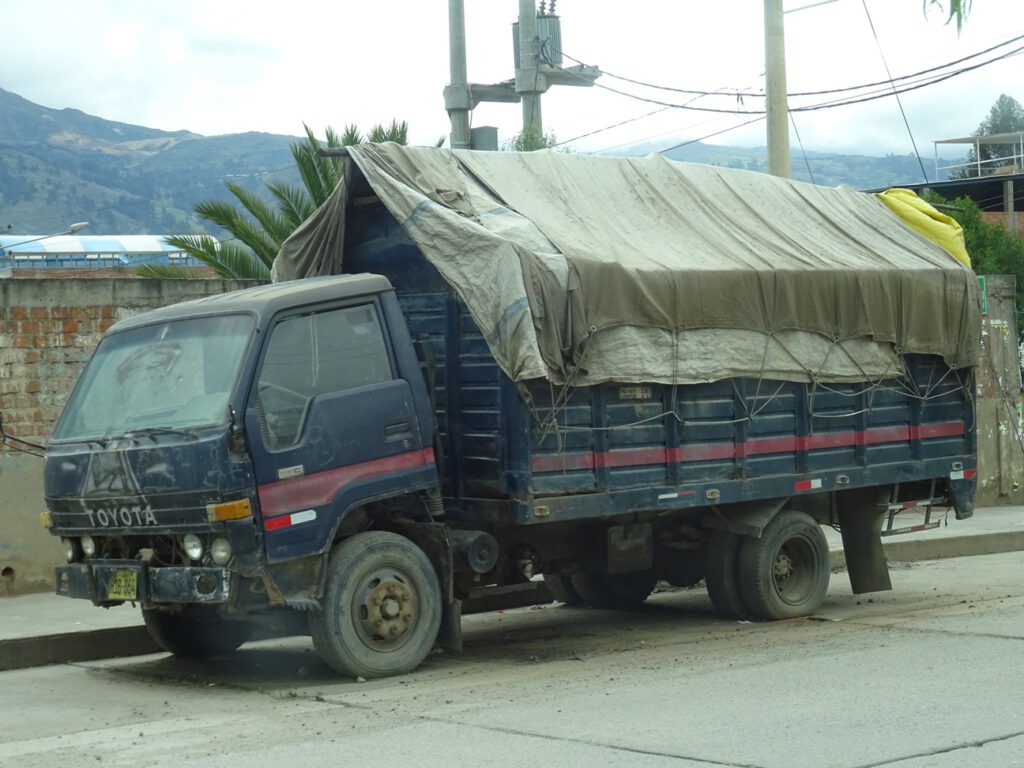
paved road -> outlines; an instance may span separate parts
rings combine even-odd
[[[894,566],[894,592],[855,598],[839,573],[824,607],[816,618],[761,626],[717,619],[702,589],[655,595],[642,612],[626,615],[549,606],[467,618],[467,651],[432,655],[419,671],[403,678],[360,683],[335,678],[312,652],[308,639],[254,643],[226,660],[202,665],[156,656],[0,673],[0,766],[223,766],[479,766],[694,767],[699,766],[952,768],[1024,765],[1024,552]]]

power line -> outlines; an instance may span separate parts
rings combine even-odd
[[[901,88],[893,91],[894,94],[900,94],[916,90],[945,81],[996,62],[1019,55],[1024,51],[1023,45],[996,58],[940,76],[928,79],[923,82]],[[813,111],[835,107],[857,104],[884,98],[890,95],[889,90],[880,90],[871,95],[855,99],[842,99],[810,106],[792,108],[792,111]]]
[[[957,59],[912,73],[885,80],[838,88],[814,91],[795,92],[787,94],[789,98],[826,95],[857,91],[884,85],[888,86],[894,80],[898,82],[912,79],[941,70],[946,69],[986,54],[1024,39],[1024,34],[1008,39],[982,50]],[[602,75],[643,87],[689,95],[704,96],[722,95],[727,89],[712,91],[689,89],[655,84],[602,70]],[[729,90],[729,95],[740,97],[765,98],[764,90],[756,91]],[[584,62],[562,51],[557,51],[564,57],[578,64],[586,65]]]
[[[858,98],[841,98],[810,105],[791,107],[790,111],[805,112],[863,103],[915,90],[938,83],[1019,54],[1024,51],[1024,45],[985,61],[940,75],[925,78],[918,82],[907,84],[901,87],[870,92]],[[766,110],[756,109],[732,109],[716,108],[692,105],[692,100],[683,104],[645,97],[595,82],[593,86],[642,102],[670,108],[709,113],[737,115],[764,115]],[[570,70],[558,67],[560,70],[574,76],[579,76]]]
[[[671,107],[665,106],[625,120],[593,130],[559,142],[552,146],[560,146],[610,130],[654,115],[671,109]]]
[[[738,129],[765,119],[765,115],[762,114],[752,119],[736,125],[710,133],[695,139],[690,139],[658,151],[662,154],[695,143],[701,142],[707,139]]]
[[[557,143],[553,146],[559,146],[609,130],[652,116],[673,108],[669,106],[663,106],[650,112],[609,125],[605,126]],[[683,104],[683,106],[693,103],[704,96],[698,95]],[[723,87],[712,93],[711,95],[722,93],[732,89]]]
[[[813,172],[810,165],[808,157],[798,130],[794,115],[789,113],[790,122],[792,126],[797,139],[800,150],[812,184],[815,183]]]
[[[906,129],[919,164],[923,180],[927,184],[928,178],[903,106],[891,74],[872,19],[867,6],[866,0],[862,0],[862,4],[870,26],[874,39],[887,74],[890,78],[890,84],[897,101]]]

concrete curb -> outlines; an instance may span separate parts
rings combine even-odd
[[[0,640],[0,671],[12,670],[58,664],[142,655],[161,652],[149,636],[145,628],[141,626],[121,627]]]
[[[1024,530],[1018,531],[1002,531],[979,535],[950,536],[939,538],[925,539],[895,540],[882,543],[888,562],[902,562],[995,554],[1024,550]],[[845,553],[840,549],[829,552],[832,571],[846,569]]]
[[[136,656],[162,652],[151,639],[143,626],[139,625],[0,640],[0,672],[56,664]],[[1024,530],[960,536],[885,542],[883,546],[889,562],[931,560],[1002,553],[1024,550]],[[467,604],[464,609],[465,614],[545,603],[553,600],[543,582],[533,582],[533,590],[518,587],[505,596],[493,595],[477,604]],[[841,549],[830,551],[831,567],[833,571],[845,569],[845,555]]]

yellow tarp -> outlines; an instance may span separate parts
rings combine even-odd
[[[971,267],[971,260],[966,249],[962,228],[954,219],[940,212],[909,189],[893,188],[877,194],[878,198],[898,217],[908,226],[919,234],[935,243],[946,250],[955,258],[967,267]]]

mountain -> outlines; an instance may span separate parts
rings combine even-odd
[[[102,119],[74,109],[51,109],[34,103],[0,88],[0,230],[31,234],[59,231],[73,221],[91,222],[86,234],[158,234],[202,231],[202,224],[191,211],[197,201],[209,199],[233,199],[223,185],[227,179],[261,192],[267,179],[280,178],[294,183],[298,179],[289,149],[293,137],[254,132],[223,136],[207,137],[187,131],[168,132]]]
[[[921,166],[914,154],[877,156],[828,153],[809,151],[806,156],[794,147],[791,151],[792,178],[825,186],[845,185],[858,189],[874,189],[921,181]],[[673,160],[698,163],[763,172],[767,172],[768,164],[766,147],[746,148],[712,145],[695,142],[666,151],[665,156]],[[614,155],[640,156],[659,151],[667,142],[663,139],[658,142],[641,142],[616,149]],[[924,160],[924,167],[929,179],[934,179],[934,163]]]
[[[276,178],[295,184],[298,180],[289,148],[295,137],[255,132],[208,137],[187,131],[168,132],[102,119],[74,109],[49,109],[0,88],[0,231],[35,235],[59,231],[75,221],[91,222],[86,234],[164,234],[203,231],[203,224],[193,213],[193,205],[202,200],[235,200],[224,187],[225,180],[235,182],[266,197],[265,182]],[[808,152],[806,165],[800,152],[793,151],[793,177],[832,187],[841,184],[868,190],[920,179],[920,166],[913,155],[880,157]],[[665,152],[672,159],[760,171],[767,169],[765,148],[737,148],[694,143]],[[640,142],[614,152],[618,155],[645,155],[665,145]]]

